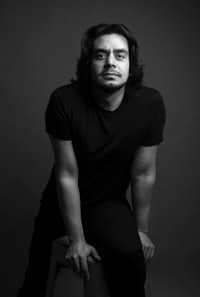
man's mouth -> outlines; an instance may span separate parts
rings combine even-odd
[[[116,76],[120,77],[120,73],[116,72],[103,72],[102,75],[105,76]]]

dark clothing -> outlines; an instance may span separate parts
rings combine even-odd
[[[46,132],[59,139],[68,140],[72,140],[74,149],[78,164],[79,172],[79,186],[82,205],[87,204],[95,200],[104,200],[108,197],[112,198],[125,196],[130,180],[130,164],[139,146],[150,146],[155,145],[162,141],[163,137],[163,128],[165,121],[165,110],[162,98],[158,91],[150,88],[145,87],[136,93],[130,93],[125,95],[119,107],[113,111],[107,111],[98,106],[91,94],[76,88],[71,85],[67,85],[59,88],[52,93],[46,112]],[[55,182],[54,174],[52,174],[51,185]]]
[[[162,141],[163,128],[165,121],[165,110],[162,98],[158,91],[146,87],[134,94],[126,94],[118,108],[112,112],[104,110],[96,104],[90,93],[82,90],[72,85],[68,85],[59,88],[52,93],[46,112],[46,132],[61,140],[72,140],[73,146],[77,160],[79,171],[79,185],[83,226],[84,232],[87,242],[95,247],[102,258],[102,263],[105,269],[106,280],[111,293],[111,297],[126,296],[144,297],[145,266],[141,243],[138,234],[134,215],[126,199],[126,193],[130,180],[130,164],[139,146],[150,146],[155,145]],[[23,289],[19,292],[19,297],[29,297],[33,296],[44,297],[49,266],[51,246],[55,238],[66,235],[58,204],[56,191],[55,168],[53,167],[49,181],[44,191],[39,214],[36,219],[33,237],[30,251],[29,264],[26,275]]]
[[[94,204],[85,209],[83,217],[83,223],[85,232],[86,240],[97,249],[101,257],[105,276],[111,297],[120,297],[124,296],[129,297],[145,297],[144,288],[144,284],[146,275],[145,264],[141,244],[137,230],[135,220],[129,204],[125,197],[120,197],[122,198],[113,199],[100,202]]]
[[[82,212],[83,227],[85,231],[86,241],[96,248],[101,257],[107,284],[110,291],[111,297],[131,296],[140,297],[145,297],[144,289],[145,275],[146,274],[143,254],[133,214],[125,197],[119,199],[113,199],[101,202],[95,203],[85,206]],[[29,265],[26,274],[24,286],[18,294],[18,297],[45,297],[45,292],[51,253],[51,246],[54,239],[66,235],[65,229],[61,217],[58,205],[53,208],[41,207],[39,214],[36,219],[29,257]]]

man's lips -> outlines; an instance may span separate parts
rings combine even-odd
[[[102,75],[105,76],[116,76],[120,77],[121,76],[120,73],[116,72],[103,72]]]

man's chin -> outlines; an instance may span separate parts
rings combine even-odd
[[[115,92],[119,90],[126,85],[124,84],[119,84],[109,83],[107,84],[99,84],[98,87],[103,90],[107,92]]]

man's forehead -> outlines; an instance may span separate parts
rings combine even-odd
[[[127,39],[123,35],[115,33],[110,33],[112,34],[107,34],[101,35],[95,39],[94,38],[93,45],[93,49],[95,50],[100,48],[103,49],[107,49],[111,47],[115,48],[116,49],[123,49],[128,50],[128,43]]]

